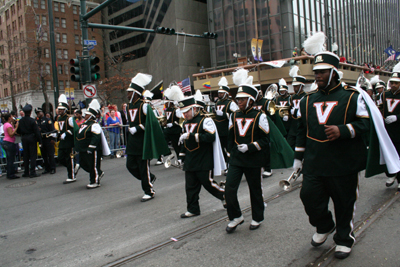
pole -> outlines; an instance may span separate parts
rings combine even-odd
[[[52,70],[53,81],[54,89],[54,107],[55,109],[58,103],[59,91],[58,79],[56,61],[56,56],[55,43],[54,34],[53,13],[53,9],[52,0],[48,0],[49,20],[50,40],[50,50],[51,54]],[[41,85],[44,86],[46,85]]]
[[[84,85],[89,84],[91,80],[90,63],[89,58],[89,52],[87,48],[87,46],[82,43],[83,48],[82,52],[83,62],[83,66],[82,85]],[[81,10],[80,18],[80,22],[82,33],[82,40],[88,40],[88,20],[84,19],[86,12],[86,0],[81,0],[80,3],[80,12]]]

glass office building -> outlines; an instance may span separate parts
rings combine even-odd
[[[243,57],[252,58],[251,49],[251,40],[255,38],[263,40],[262,57],[264,61],[291,57],[294,47],[298,47],[299,53],[303,42],[311,32],[324,31],[327,36],[327,46],[330,47],[335,42],[338,46],[337,54],[350,57],[358,63],[369,62],[376,64],[382,64],[387,57],[383,50],[391,45],[395,50],[400,51],[400,1],[395,0],[270,0],[208,0],[207,5],[210,31],[218,33],[219,37],[215,42],[210,42],[211,50],[211,61],[213,66],[226,65],[235,62],[238,53]]]

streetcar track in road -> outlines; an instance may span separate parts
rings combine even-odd
[[[366,219],[357,223],[354,227],[354,232],[356,240],[355,246],[360,239],[362,239],[361,234],[373,224],[376,220],[380,218],[385,211],[394,203],[400,198],[400,193],[396,192],[395,194],[386,201],[377,209],[369,214]],[[322,267],[326,267],[330,264],[335,262],[334,254],[336,245],[334,245],[325,252],[318,258],[314,261],[307,264],[306,267],[315,266]]]
[[[105,267],[118,267],[133,261],[139,258],[147,255],[155,251],[163,248],[176,242],[177,241],[181,241],[186,238],[191,236],[203,230],[225,221],[229,218],[225,215],[224,217],[202,225],[190,230],[180,234],[176,235],[172,238],[168,240],[158,243],[147,248],[133,253],[129,255],[102,266]],[[268,203],[278,198],[288,194],[300,188],[301,188],[302,182],[294,183],[289,191],[281,191],[275,194],[264,200],[265,203]],[[251,206],[242,209],[243,213],[247,212],[251,210]]]

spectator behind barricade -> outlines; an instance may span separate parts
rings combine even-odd
[[[101,127],[105,127],[105,108],[103,105],[101,108],[100,115],[99,113],[97,117],[96,115],[96,118],[97,124],[98,122]]]
[[[304,48],[305,47],[301,48],[300,54],[301,56],[305,56],[308,55]]]
[[[14,164],[16,153],[15,137],[17,129],[18,129],[19,123],[17,120],[15,123],[15,128],[13,125],[14,121],[14,117],[10,114],[5,114],[4,117],[5,123],[3,128],[4,130],[4,134],[3,145],[2,145],[6,153],[7,163],[7,178],[10,179],[15,179],[20,177],[15,175],[15,168]]]
[[[19,114],[20,116],[16,119],[19,120],[25,116],[25,114],[23,110],[20,110]]]
[[[107,129],[109,132],[110,142],[111,154],[111,158],[113,158],[116,153],[115,149],[119,149],[119,142],[120,126],[121,124],[119,119],[116,115],[115,109],[111,109],[110,111],[110,115],[107,119],[107,126],[115,126]]]
[[[298,50],[297,52],[298,48],[296,47],[294,47],[294,49],[292,53],[292,57],[296,57],[298,54]]]
[[[345,63],[347,62],[346,58],[342,55],[340,57],[340,62]]]
[[[128,117],[126,109],[127,105],[126,103],[123,103],[121,107],[120,113],[121,115],[120,117],[122,125],[127,125],[127,121]],[[126,145],[127,127],[122,127],[122,135],[121,139],[122,143],[120,143],[124,146]]]
[[[76,119],[77,120],[75,120],[78,126],[80,127],[81,124],[85,121],[82,116],[82,111],[80,110],[75,110],[74,115]]]

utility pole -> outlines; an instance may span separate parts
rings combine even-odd
[[[58,102],[59,92],[58,77],[57,73],[56,58],[55,42],[54,35],[53,13],[53,9],[52,0],[48,0],[49,20],[50,41],[51,63],[52,61],[52,71],[54,90],[54,110],[56,107]],[[45,86],[44,84],[41,86]]]

